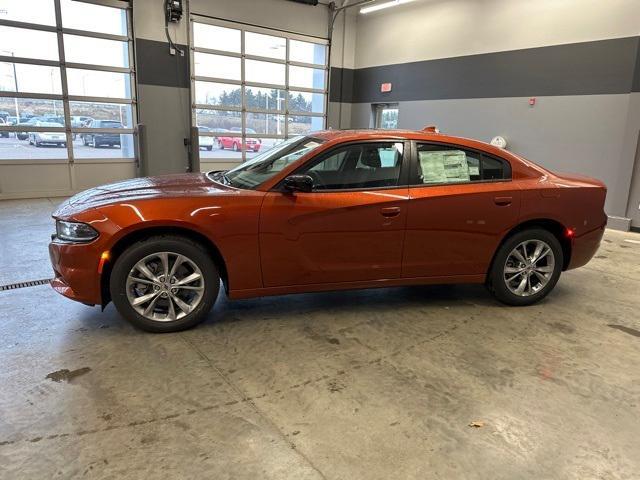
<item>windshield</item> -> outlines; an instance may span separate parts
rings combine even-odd
[[[226,172],[219,172],[210,176],[215,180],[238,188],[253,189],[278,173],[286,167],[322,144],[324,140],[311,137],[296,136],[281,143],[233,169]]]

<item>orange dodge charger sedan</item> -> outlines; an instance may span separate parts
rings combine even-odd
[[[230,299],[317,291],[421,284],[484,283],[499,300],[510,305],[529,305],[545,297],[554,287],[562,271],[585,265],[598,249],[607,220],[603,209],[607,190],[601,181],[581,176],[555,174],[514,154],[482,142],[439,134],[431,126],[422,131],[371,130],[357,131],[327,131],[291,138],[231,170],[134,179],[87,190],[65,201],[53,215],[57,226],[49,248],[55,276],[51,286],[63,295],[86,304],[106,306],[111,299],[122,316],[140,328],[160,333],[188,328],[203,320],[218,296],[221,281]]]

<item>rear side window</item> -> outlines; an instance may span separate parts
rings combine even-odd
[[[508,162],[485,154],[461,148],[429,144],[417,144],[417,171],[411,184],[436,185],[454,183],[465,183],[507,180],[511,178],[511,169]]]

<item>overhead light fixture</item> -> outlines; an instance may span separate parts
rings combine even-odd
[[[364,14],[384,9],[411,2],[414,0],[392,0],[390,1],[384,2],[361,8],[360,11],[361,14]]]

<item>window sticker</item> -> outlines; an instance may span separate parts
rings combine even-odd
[[[445,151],[423,151],[419,152],[419,159],[422,172],[423,183],[427,184],[438,183],[447,183],[468,182],[472,173],[470,172],[465,153],[458,150],[449,150]],[[478,171],[478,166],[474,168]]]

